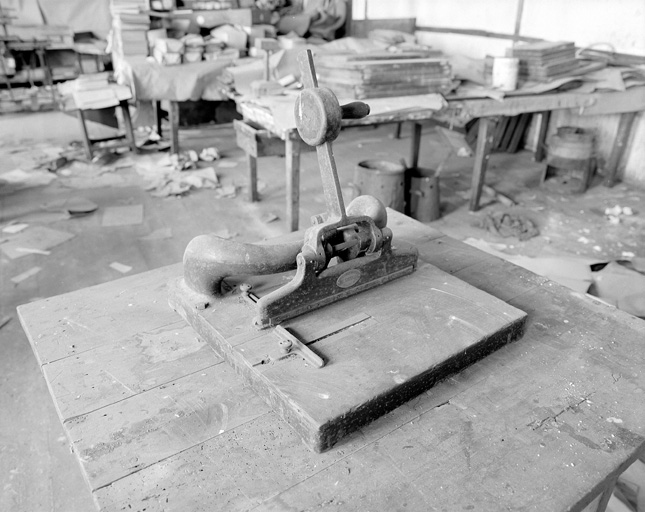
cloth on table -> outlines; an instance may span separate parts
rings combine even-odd
[[[231,65],[234,59],[225,59],[182,64],[173,66],[163,66],[152,60],[142,57],[124,59],[116,71],[117,80],[130,86],[136,100],[151,100],[196,101],[201,99],[211,101],[220,101],[228,98],[224,92],[225,86],[219,79],[227,67]]]

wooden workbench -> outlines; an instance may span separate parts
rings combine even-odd
[[[411,143],[409,164],[412,169],[418,166],[423,121],[432,120],[452,126],[462,126],[472,119],[480,118],[473,170],[470,203],[470,211],[478,210],[494,133],[496,118],[500,116],[514,116],[525,113],[540,113],[540,125],[536,156],[536,161],[541,161],[544,156],[545,141],[550,113],[555,110],[573,109],[584,115],[621,114],[616,143],[605,167],[606,184],[612,185],[625,148],[636,113],[645,110],[645,87],[634,87],[622,92],[578,93],[574,91],[567,92],[523,95],[518,91],[500,101],[488,98],[460,98],[457,94],[447,99],[445,108],[440,110],[425,108],[422,104],[417,107],[373,115],[357,120],[343,120],[343,126],[371,126],[392,123],[412,122],[414,127]],[[244,118],[274,137],[282,139],[285,143],[287,202],[287,226],[294,231],[299,228],[299,182],[301,141],[294,126],[287,129],[274,123],[271,112],[250,102],[242,101],[237,105]],[[254,180],[257,155],[250,155],[247,151],[251,187]]]
[[[526,335],[355,433],[323,455],[310,452],[298,438],[182,320],[167,306],[166,283],[182,271],[175,265],[21,306],[18,313],[46,380],[62,422],[100,511],[134,510],[305,510],[323,507],[333,510],[547,510],[601,510],[617,476],[645,450],[645,373],[645,322],[453,239],[391,210],[389,224],[396,238],[418,245],[422,264],[432,264],[529,313]]]

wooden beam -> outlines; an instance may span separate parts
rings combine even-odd
[[[615,141],[606,168],[606,173],[604,185],[608,187],[613,187],[617,179],[618,168],[629,140],[632,128],[637,112],[626,112],[621,115]]]
[[[470,206],[470,211],[477,211],[479,208],[479,203],[485,178],[493,138],[494,134],[492,128],[497,120],[492,117],[482,117],[479,121],[479,125],[474,168],[472,179]]]
[[[521,26],[522,16],[523,14],[524,0],[518,0],[514,32],[513,42],[514,46],[517,42],[519,42]]]
[[[525,42],[539,42],[544,39],[525,36],[516,36],[513,34],[506,34],[476,29],[467,29],[431,26],[417,26],[415,31],[428,32],[443,33],[474,36],[492,38],[514,40]]]

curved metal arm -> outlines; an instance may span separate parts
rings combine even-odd
[[[185,250],[183,262],[185,283],[195,292],[211,297],[223,294],[221,285],[224,278],[236,275],[264,275],[282,272],[296,268],[296,256],[302,249],[302,240],[276,245],[258,245],[238,242],[221,238],[214,235],[202,235],[192,239]]]

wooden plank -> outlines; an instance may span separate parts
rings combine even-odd
[[[513,116],[508,119],[508,124],[503,135],[500,145],[500,150],[507,151],[514,133],[518,125],[520,115],[516,116]],[[492,141],[491,146],[492,148]]]
[[[222,433],[191,446],[204,433],[196,425],[206,412],[195,404],[204,393],[226,394],[221,390],[230,384],[228,400],[239,396],[232,386],[242,384],[238,376],[219,378],[199,372],[178,380],[183,384],[153,390],[120,401],[87,416],[84,442],[89,462],[104,481],[111,479],[103,469],[112,455],[100,455],[101,448],[120,450],[109,466],[122,474],[135,471],[93,492],[102,510],[229,510],[305,508],[324,505],[344,510],[378,509],[388,500],[388,509],[408,503],[416,509],[479,510],[520,509],[581,510],[600,496],[608,483],[645,450],[645,411],[642,406],[645,324],[641,320],[499,260],[391,211],[395,239],[419,240],[420,258],[473,282],[482,282],[491,293],[513,297],[510,303],[530,313],[523,339],[504,347],[356,432],[335,449],[322,454],[312,454],[274,412],[267,412]],[[79,308],[79,314],[71,317],[89,325],[96,316],[96,329],[113,331],[112,343],[132,334],[131,327],[139,322],[149,331],[174,323],[167,313],[164,282],[181,272],[176,265],[95,287],[90,294],[83,290],[22,306],[20,312],[31,340],[46,340],[33,346],[51,353],[53,330],[68,344],[83,346],[88,330],[56,321]],[[158,408],[165,395],[172,404],[159,420],[149,407]],[[356,308],[347,308],[332,321],[357,315]],[[234,323],[226,322],[225,329],[230,337],[237,331]],[[207,380],[209,389],[200,394],[200,376]],[[67,358],[91,356],[95,351],[89,349]],[[131,442],[117,447],[121,433]],[[138,320],[127,315],[132,308],[138,310]],[[174,417],[183,410],[193,420]],[[159,461],[141,469],[134,467],[155,460]],[[152,430],[145,430],[145,420],[152,421]],[[138,432],[131,418],[142,427]],[[143,452],[143,461],[133,460]]]
[[[315,343],[312,349],[328,363],[322,368],[315,368],[296,356],[271,362],[271,354],[279,352],[279,339],[271,330],[250,340],[237,336],[235,343],[228,341],[219,328],[222,318],[217,305],[229,302],[226,315],[233,315],[242,324],[250,325],[254,313],[234,297],[221,299],[209,310],[196,310],[179,286],[171,294],[171,304],[245,379],[298,433],[312,450],[321,451],[329,449],[346,435],[429,388],[439,381],[520,336],[525,314],[441,271],[432,265],[420,265],[414,274],[290,320],[288,326],[295,332],[311,331],[310,323],[325,325],[346,317],[348,311],[365,313],[370,319]]]
[[[351,25],[351,36],[354,37],[366,38],[371,31],[376,30],[396,30],[410,34],[414,34],[416,23],[416,18],[388,18],[386,19],[353,19]]]
[[[78,354],[51,362],[42,368],[62,421],[93,411],[174,380],[186,374],[196,372],[222,361],[182,320],[147,332],[142,332],[87,351],[82,356]]]
[[[477,29],[467,29],[447,27],[429,26],[417,26],[415,30],[422,32],[444,33],[449,34],[464,35],[490,38],[505,39],[516,41],[531,42],[536,42],[543,41],[543,39],[525,36],[517,36],[514,34],[501,33]]]
[[[117,403],[66,421],[65,426],[77,452],[92,491],[98,489],[221,434],[268,412],[268,408],[248,387],[244,387],[235,376],[234,372],[227,364],[217,364],[210,367]]]
[[[520,118],[518,123],[512,136],[508,147],[506,152],[515,153],[518,151],[520,143],[523,139],[527,127],[531,119],[532,114],[520,114]]]
[[[524,113],[563,109],[578,109],[584,115],[596,115],[637,111],[645,109],[645,87],[638,86],[623,92],[597,93],[575,93],[575,92],[526,96],[506,96],[502,102],[487,99],[449,100],[450,109],[454,111],[458,117],[467,120],[477,117],[502,115],[507,116],[512,116]]]
[[[32,303],[22,305],[17,308],[19,316],[40,365],[97,347],[117,338],[122,338],[155,329],[175,322],[177,318],[168,314],[168,306],[162,294],[166,287],[167,280],[181,272],[180,264],[167,267],[154,274],[135,275],[115,281]],[[98,293],[102,294],[102,301],[91,300]],[[33,332],[39,332],[36,337],[28,335]],[[105,308],[106,303],[110,303],[110,309]]]

